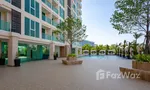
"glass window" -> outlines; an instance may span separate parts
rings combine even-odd
[[[35,1],[33,0],[31,0],[31,7],[34,8],[35,8]]]
[[[40,3],[36,2],[36,10],[35,8],[36,12],[36,17],[40,18],[39,17],[40,12],[39,8],[39,4]]]
[[[31,21],[31,29],[35,29],[34,26],[35,28],[34,24],[34,21],[32,19]]]
[[[25,35],[30,35],[29,30],[30,32],[30,19],[25,17]]]
[[[39,3],[34,0],[25,0],[25,11],[37,17],[38,19],[39,17],[40,11],[39,8],[40,10]]]
[[[35,31],[31,30],[31,36],[35,37]]]
[[[25,11],[29,13],[30,13],[30,0],[25,0]]]

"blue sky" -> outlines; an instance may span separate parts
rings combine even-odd
[[[97,44],[114,44],[119,43],[124,41],[122,40],[133,41],[134,38],[133,38],[131,34],[118,35],[118,31],[112,28],[112,26],[110,22],[110,18],[114,11],[115,10],[114,3],[117,0],[82,0],[82,15],[83,25],[84,23],[87,27],[87,32],[86,34],[88,35],[87,40],[93,41]],[[142,42],[143,40],[143,38],[139,39],[139,42]]]

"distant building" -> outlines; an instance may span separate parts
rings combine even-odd
[[[86,40],[82,40],[84,41],[80,42],[81,46],[85,46],[83,45],[88,44],[92,46],[95,46],[95,42]]]

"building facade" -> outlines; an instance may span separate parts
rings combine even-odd
[[[61,22],[63,22],[66,17],[67,19],[69,13],[75,17],[76,18],[80,18],[81,20],[81,0],[1,0],[0,3],[0,55],[5,55],[6,59],[8,65],[13,66],[14,64],[14,60],[16,57],[17,53],[19,53],[19,58],[21,58],[21,62],[24,62],[32,60],[40,60],[48,58],[49,59],[53,59],[54,53],[58,53],[59,57],[63,57],[67,56],[68,53],[70,48],[69,49],[69,45],[67,42],[58,40],[56,36],[53,33],[54,30],[56,30],[56,26]],[[78,51],[81,47],[74,45],[74,48],[78,50],[75,51]],[[60,34],[59,37],[63,38],[63,35]],[[68,6],[69,3],[69,8]]]
[[[84,41],[80,42],[81,46],[85,46],[83,45],[88,44],[91,46],[95,46],[95,42],[90,41],[86,40],[82,40]]]

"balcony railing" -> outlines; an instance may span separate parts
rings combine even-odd
[[[56,27],[57,27],[58,23],[54,21],[52,21],[52,25]]]
[[[11,0],[4,0],[6,1],[10,3],[11,3]]]
[[[53,6],[52,5],[52,10],[56,13],[58,14],[58,9]]]
[[[52,36],[52,40],[58,42],[64,43],[64,41],[60,40],[55,36]]]
[[[5,22],[7,21],[0,20],[0,30],[9,31],[10,31],[10,22]]]
[[[50,25],[51,23],[51,19],[43,15],[42,16],[42,20],[43,20],[49,23]]]
[[[56,2],[58,2],[58,0],[53,0]]]
[[[51,3],[47,0],[42,0],[42,2],[46,4],[49,8],[53,8],[52,7]]]
[[[42,34],[42,39],[44,39],[51,40],[51,36],[47,34],[43,33]]]
[[[74,42],[73,45],[74,47],[79,46],[77,47],[82,47],[82,45],[78,42]]]
[[[52,36],[52,40],[55,41],[59,41],[57,37],[56,39],[56,36]]]

